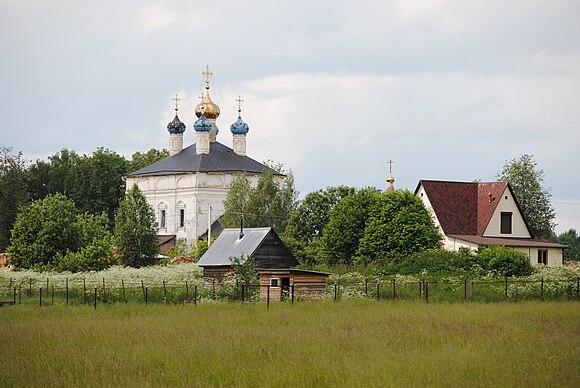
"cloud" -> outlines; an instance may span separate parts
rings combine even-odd
[[[161,29],[177,21],[177,13],[173,10],[166,8],[166,6],[161,4],[156,4],[147,6],[141,10],[141,14],[143,30],[147,35]]]

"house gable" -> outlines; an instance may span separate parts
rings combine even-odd
[[[484,230],[480,235],[487,237],[501,237],[524,238],[530,238],[532,237],[530,233],[511,190],[506,186],[497,200],[497,204]],[[502,221],[502,214],[507,215],[511,218],[510,233],[502,233],[501,227]]]

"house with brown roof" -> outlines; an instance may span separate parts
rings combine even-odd
[[[427,180],[421,180],[415,191],[430,212],[445,238],[444,247],[449,250],[457,250],[462,247],[476,249],[481,245],[503,245],[525,253],[530,259],[533,264],[542,264],[552,266],[563,266],[563,249],[567,247],[561,244],[535,239],[524,217],[511,187],[508,182],[458,182]]]

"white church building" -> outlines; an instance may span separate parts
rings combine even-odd
[[[177,105],[175,118],[168,124],[170,156],[127,175],[126,180],[127,190],[136,183],[154,210],[158,223],[158,235],[180,239],[186,239],[189,244],[211,231],[211,226],[224,212],[224,202],[233,179],[237,176],[246,176],[253,187],[257,184],[259,174],[270,168],[246,155],[246,139],[249,127],[241,118],[241,100],[238,99],[238,118],[230,127],[232,138],[231,148],[217,141],[219,130],[216,122],[221,110],[210,98],[210,74],[208,66],[204,72],[206,86],[201,103],[196,106],[195,111],[197,119],[193,125],[195,133],[195,143],[183,148],[186,125],[179,119]],[[284,177],[284,175],[273,171],[275,176]]]

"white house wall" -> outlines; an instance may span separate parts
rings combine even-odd
[[[514,249],[527,255],[530,259],[531,265],[538,265],[538,250],[548,250],[548,266],[555,267],[559,267],[563,265],[563,260],[562,249],[558,248],[548,248],[526,247],[516,247]]]
[[[421,184],[418,191],[417,190],[417,194],[430,214],[441,235],[445,236],[445,235],[431,204],[422,184]],[[444,242],[446,250],[451,248],[447,248],[448,243],[447,242],[447,237],[445,242]]]
[[[158,235],[176,235],[178,239],[185,238],[188,243],[194,243],[198,237],[206,232],[210,223],[209,216],[209,207],[212,206],[212,216],[211,223],[215,222],[224,212],[224,204],[231,182],[235,175],[220,173],[196,173],[190,174],[138,177],[127,177],[126,186],[128,191],[136,183],[153,209],[158,223]],[[247,175],[252,187],[256,187],[259,176],[255,175]],[[185,224],[183,228],[179,226],[181,208],[185,208]],[[161,229],[161,210],[165,210],[165,227]]]
[[[531,238],[522,216],[509,189],[506,188],[500,199],[496,208],[483,234],[486,237],[503,237],[526,238]],[[504,234],[500,233],[501,217],[502,212],[512,212],[512,234]]]

